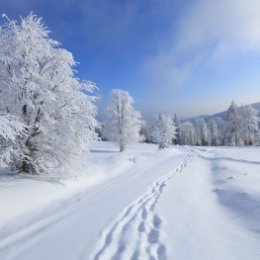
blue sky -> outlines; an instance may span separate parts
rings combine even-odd
[[[96,82],[100,90],[97,94],[101,97],[99,104],[101,113],[106,105],[108,94],[112,88],[121,88],[129,91],[136,101],[136,105],[146,117],[158,112],[177,113],[184,117],[202,114],[210,114],[226,109],[232,99],[239,104],[246,104],[260,101],[260,0],[254,0],[144,0],[62,0],[47,0],[43,1],[29,0],[11,0],[0,2],[0,10],[12,19],[19,19],[20,15],[25,16],[31,11],[40,16],[51,31],[51,36],[62,43],[63,47],[72,52],[79,64],[77,68],[79,77]]]

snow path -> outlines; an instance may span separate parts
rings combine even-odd
[[[163,231],[161,229],[162,220],[159,215],[155,212],[155,208],[161,195],[169,180],[176,174],[181,174],[185,166],[186,168],[189,157],[188,154],[179,167],[174,170],[167,173],[154,182],[147,190],[145,193],[127,207],[124,210],[121,215],[119,215],[109,228],[103,231],[101,240],[98,245],[93,255],[93,260],[118,260],[129,259],[133,260],[144,259],[151,259],[166,260],[166,247],[161,238],[161,234]]]

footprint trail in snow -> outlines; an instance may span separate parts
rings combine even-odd
[[[100,239],[92,256],[92,260],[153,260],[167,260],[166,247],[163,240],[162,220],[159,215],[155,212],[155,208],[160,197],[168,181],[176,174],[181,174],[184,167],[186,167],[189,155],[187,155],[179,167],[174,170],[169,172],[155,181],[147,190],[147,191],[123,210],[123,211],[108,228],[103,231]]]

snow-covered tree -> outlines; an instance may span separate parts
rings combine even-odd
[[[153,144],[157,143],[157,142],[154,137],[153,134],[154,124],[153,126],[154,122],[149,122],[148,124],[147,122],[145,137],[146,142],[149,143],[155,143]]]
[[[215,117],[217,118],[211,118],[208,122],[208,128],[210,133],[211,139],[211,145],[217,146],[222,145],[224,145],[224,135],[226,126],[226,122],[222,119],[219,117]]]
[[[1,95],[0,110],[18,118],[26,127],[26,131],[13,146],[17,153],[10,165],[17,171],[30,174],[51,173],[63,173],[75,168],[85,162],[85,153],[88,143],[95,139],[96,135],[94,130],[97,126],[96,116],[95,98],[90,95],[95,87],[93,83],[80,81],[75,76],[74,67],[76,63],[71,53],[61,48],[59,43],[49,38],[49,32],[43,24],[41,20],[31,13],[28,17],[22,18],[19,23],[8,20],[0,29],[0,87]]]
[[[201,118],[197,119],[196,118],[195,124],[196,140],[196,144],[199,145],[210,145],[211,141],[211,138],[209,130],[207,124],[205,120]]]
[[[135,110],[133,106],[134,101],[127,91],[124,91],[120,89],[112,89],[112,98],[111,103],[107,110],[107,117],[104,128],[104,134],[107,139],[113,142],[118,143],[121,152],[125,150],[126,145],[132,143],[140,141],[141,137],[140,132],[142,124],[141,116],[140,112]]]
[[[21,136],[25,133],[25,129],[24,125],[20,122],[19,122],[17,118],[8,114],[4,114],[6,115],[0,115],[0,166],[7,166],[15,155],[17,151],[13,149],[12,150],[12,146],[16,141],[17,143],[17,137]]]
[[[199,122],[200,119],[196,119],[194,123],[195,135],[195,144],[200,146],[201,144],[202,146],[202,136],[200,124],[200,120]]]
[[[152,132],[151,132],[153,140],[159,145],[159,149],[167,148],[168,147],[173,144],[173,140],[175,139],[176,133],[176,127],[170,115],[159,114],[154,121],[152,127]]]
[[[176,130],[176,136],[175,134],[174,144],[180,144],[180,122],[177,116],[177,114],[175,114],[174,119],[173,119]]]
[[[144,142],[149,143],[151,142],[149,134],[150,134],[149,132],[150,128],[149,124],[147,122],[143,121],[142,126],[141,124],[140,134],[142,138],[143,143]]]
[[[219,142],[219,130],[216,122],[214,118],[213,118],[209,120],[208,124],[208,128],[210,133],[211,141],[211,145],[215,145],[213,146],[220,145],[218,144]]]
[[[239,109],[235,103],[233,100],[230,106],[227,111],[227,125],[225,135],[225,144],[228,145],[242,145],[243,142],[241,136],[241,117]]]
[[[214,120],[217,126],[217,134],[216,145],[224,145],[224,139],[227,126],[226,120],[225,122],[222,118],[218,117],[215,117],[217,118],[214,118]]]
[[[259,124],[258,111],[256,110],[251,106],[243,106],[239,108],[239,109],[241,117],[240,128],[241,134],[241,138],[243,142],[244,145],[255,145],[258,141]]]
[[[196,135],[194,127],[192,123],[188,121],[183,123],[180,126],[180,141],[182,145],[195,145],[196,139]]]
[[[0,115],[0,137],[5,140],[10,141],[15,141],[16,138],[25,132],[25,128],[23,124],[15,117],[8,114],[4,114],[6,115]]]

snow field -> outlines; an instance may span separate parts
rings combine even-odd
[[[3,212],[4,219],[1,219],[0,234],[0,259],[53,260],[59,259],[68,260],[74,259],[97,260],[172,260],[177,259],[186,260],[260,260],[260,254],[260,205],[260,173],[259,148],[201,147],[177,146],[170,149],[158,150],[157,146],[145,144],[130,145],[125,152],[119,154],[118,149],[109,143],[101,142],[92,147],[90,173],[84,178],[59,180],[60,184],[55,182],[26,179],[17,179],[13,176],[2,175],[3,181],[0,188],[1,208],[13,214]],[[27,198],[27,211],[22,211],[22,201]],[[40,195],[44,188],[48,196]],[[24,194],[22,198],[14,195]],[[95,176],[95,181],[88,183]]]

